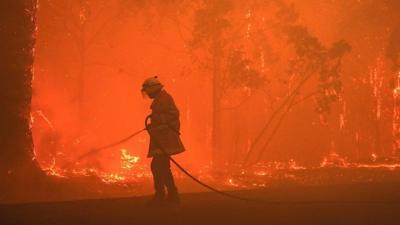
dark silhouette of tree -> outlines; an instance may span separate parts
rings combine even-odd
[[[211,57],[212,85],[212,114],[213,118],[212,125],[212,139],[213,157],[214,163],[217,164],[220,159],[220,153],[219,153],[221,146],[219,142],[219,137],[221,130],[221,109],[222,85],[222,61],[226,44],[223,39],[230,25],[227,15],[232,9],[233,5],[232,1],[228,0],[217,1],[215,0],[204,0],[203,3],[204,6],[195,12],[195,17],[193,33],[193,39],[191,45],[194,48],[204,47]]]
[[[234,24],[229,16],[237,2],[230,0],[203,0],[200,8],[196,10],[194,17],[194,24],[192,38],[190,45],[193,50],[197,50],[201,49],[209,59],[205,64],[211,73],[212,85],[212,144],[213,154],[212,156],[214,165],[221,165],[223,160],[222,153],[222,147],[220,141],[220,136],[222,131],[221,116],[221,112],[224,108],[222,106],[222,99],[228,90],[240,87],[246,87],[252,89],[260,88],[264,83],[264,79],[257,70],[251,67],[251,60],[245,56],[244,51],[239,47],[234,45],[242,40],[239,38],[246,36],[235,33],[240,29],[241,24]]]
[[[400,70],[400,41],[399,43],[400,37],[400,24],[398,24],[392,31],[389,37],[389,41],[386,49],[386,53],[387,57],[391,60],[392,64],[392,68],[395,72]]]
[[[0,38],[1,48],[0,57],[2,61],[0,68],[1,78],[0,85],[0,122],[1,126],[0,133],[0,179],[3,181],[2,188],[7,184],[7,180],[27,182],[42,174],[35,162],[30,125],[30,108],[32,93],[31,83],[32,77],[33,55],[33,51],[35,43],[35,25],[36,1],[30,0],[14,0],[12,1],[1,1],[0,6]]]
[[[289,68],[288,73],[294,75],[296,79],[295,83],[290,91],[277,108],[273,111],[266,124],[254,140],[251,147],[244,160],[244,165],[251,165],[261,160],[264,153],[273,138],[276,134],[284,119],[292,107],[296,105],[296,99],[301,90],[308,81],[317,75],[320,83],[312,93],[317,99],[316,111],[321,114],[329,113],[331,104],[338,99],[342,86],[340,78],[341,72],[341,64],[343,56],[352,49],[350,45],[342,40],[336,42],[329,48],[322,45],[316,36],[311,34],[305,26],[297,25],[297,15],[293,7],[289,6],[282,1],[276,1],[278,8],[277,14],[278,24],[283,35],[286,36],[288,44],[293,47],[295,53],[295,57],[289,61]],[[250,159],[257,150],[257,156],[250,163]],[[266,133],[271,130],[269,135]]]
[[[392,70],[394,74],[392,80],[393,98],[394,96],[393,123],[392,133],[393,137],[392,144],[393,153],[397,155],[400,153],[400,94],[399,86],[400,74],[400,22],[393,30],[390,35],[388,45],[386,49],[386,55],[390,60],[392,64]]]

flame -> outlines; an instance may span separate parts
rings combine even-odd
[[[234,178],[230,178],[226,181],[226,185],[227,184],[230,186],[236,187],[240,187],[241,186],[232,179]]]
[[[120,149],[120,170],[116,172],[111,172],[103,171],[99,169],[91,168],[90,166],[84,165],[84,168],[79,168],[81,167],[80,163],[76,163],[73,168],[66,169],[62,169],[57,161],[56,157],[53,157],[50,164],[46,166],[41,165],[43,170],[47,175],[61,178],[70,178],[82,176],[92,176],[97,177],[103,182],[109,184],[119,184],[124,183],[137,182],[141,179],[145,179],[150,177],[151,175],[148,169],[144,164],[140,164],[140,157],[136,156],[130,155],[128,149]],[[55,156],[63,156],[63,153],[58,152]]]
[[[135,156],[130,155],[127,149],[121,149],[121,168],[126,169],[132,169],[135,165],[135,164],[139,162],[140,158],[141,157]]]
[[[372,69],[370,71],[370,83],[372,90],[373,96],[375,100],[375,109],[374,109],[376,116],[377,121],[381,118],[382,102],[382,94],[383,76],[384,72],[383,70],[384,64],[383,66],[383,61],[380,57],[379,59],[378,57],[376,66]]]
[[[111,174],[106,175],[108,176],[103,176],[101,180],[106,183],[110,184],[111,183],[115,183],[124,182],[126,179],[127,178],[118,174],[111,173]]]
[[[333,152],[331,152],[328,156],[324,157],[321,163],[320,162],[320,167],[347,167],[350,165],[347,159],[340,157],[337,153]]]
[[[374,163],[377,159],[377,155],[374,153],[372,153],[371,155],[371,159]]]
[[[37,115],[41,117],[52,130],[55,130],[55,128],[53,124],[48,117],[44,114],[42,110],[37,110],[35,111]],[[35,120],[35,119],[33,115],[32,116],[32,124]]]
[[[396,154],[400,148],[400,137],[399,139],[400,133],[400,108],[399,104],[400,100],[400,73],[399,71],[396,77],[396,85],[393,91],[393,103],[394,101],[393,110],[393,119],[392,126],[393,146],[393,153]]]
[[[229,175],[225,181],[224,184],[230,187],[243,189],[265,187],[281,181],[287,181],[310,184],[317,183],[323,183],[332,180],[332,174],[336,174],[339,179],[344,179],[343,170],[353,171],[358,171],[357,174],[363,174],[362,176],[350,177],[346,179],[369,181],[376,179],[371,171],[372,170],[379,170],[381,173],[385,171],[395,171],[400,170],[400,158],[386,158],[380,157],[375,153],[371,153],[371,161],[367,163],[350,162],[346,157],[341,156],[337,153],[333,151],[323,158],[319,166],[311,167],[300,166],[297,162],[292,159],[286,162],[267,162],[259,163],[250,168],[247,168],[237,173]],[[363,173],[360,171],[366,171]]]

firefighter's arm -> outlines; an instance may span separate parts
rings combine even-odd
[[[177,128],[177,124],[179,124],[179,117],[175,115],[179,115],[177,111],[173,110],[171,110],[167,112],[162,112],[157,113],[157,117],[158,121],[157,125],[151,123],[147,126],[146,127],[149,132],[149,133],[156,132],[161,132],[165,130],[171,129],[179,133],[178,129]]]
[[[163,100],[165,101],[160,102],[156,105],[154,106],[152,114],[150,115],[151,121],[151,123],[148,129],[150,133],[155,131],[159,132],[166,131],[166,130],[171,129],[178,132],[179,134],[179,124],[178,127],[179,121],[179,112],[175,105],[175,104],[172,99],[173,98],[167,98]]]
[[[157,131],[160,131],[169,129],[169,126],[166,124],[161,124],[157,126],[153,126],[150,124],[151,125],[147,127],[147,129],[149,132],[150,133]]]
[[[164,113],[160,112],[156,112],[158,113],[154,113],[148,116],[146,120],[146,128],[149,133],[157,132],[160,131],[168,129],[168,126]],[[158,122],[153,122],[153,120],[155,120]],[[150,123],[148,123],[148,120],[150,120]]]

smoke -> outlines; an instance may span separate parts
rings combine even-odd
[[[391,60],[392,65],[392,69],[397,72],[400,68],[400,24],[396,25],[393,30],[390,34],[387,48],[386,49],[386,53],[387,57]]]
[[[282,107],[285,116],[281,121],[274,135],[267,134],[261,139],[270,143],[261,160],[287,161],[293,159],[300,163],[318,164],[330,150],[356,159],[356,148],[363,149],[361,155],[369,155],[374,151],[372,141],[375,137],[375,118],[376,100],[371,89],[370,74],[384,48],[395,70],[399,69],[400,34],[396,9],[399,4],[394,1],[282,1],[185,1],[137,1],[123,0],[104,3],[92,1],[83,8],[76,5],[43,4],[38,15],[38,43],[36,52],[33,109],[35,117],[34,138],[40,160],[46,167],[66,163],[96,146],[112,142],[143,126],[142,120],[149,112],[149,104],[140,97],[140,87],[142,80],[151,74],[159,74],[167,89],[174,97],[181,112],[182,136],[188,150],[182,158],[189,165],[202,166],[210,161],[213,135],[214,111],[220,113],[218,140],[220,144],[217,150],[224,162],[233,163],[242,162],[251,145],[275,110],[294,90],[298,92],[292,102],[294,107]],[[139,162],[146,164],[147,136],[143,135],[129,143],[80,163],[81,168],[89,167],[105,171],[114,171],[120,167],[121,149],[133,157],[140,157]],[[383,113],[379,128],[381,136],[391,139],[390,121],[391,103],[383,101],[380,106]],[[217,89],[221,91],[218,97],[219,107],[213,109],[213,95]],[[300,89],[296,90],[299,81],[308,76],[313,77]],[[385,84],[389,75],[381,68],[379,78]],[[391,96],[391,90],[384,85],[380,96]],[[214,74],[222,78],[218,84],[213,83]],[[319,114],[328,114],[321,120]]]

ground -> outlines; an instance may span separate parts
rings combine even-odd
[[[205,225],[232,225],[236,224],[251,225],[262,224],[283,225],[287,224],[300,225],[339,225],[343,224],[354,225],[383,225],[387,224],[400,225],[400,183],[360,183],[358,184],[348,184],[320,186],[298,186],[290,185],[278,187],[254,190],[229,192],[234,194],[251,198],[262,199],[280,202],[278,203],[258,203],[246,202],[232,199],[209,192],[197,193],[188,193],[182,194],[182,202],[180,206],[167,206],[159,208],[148,207],[145,203],[149,196],[127,198],[99,199],[55,202],[12,204],[0,205],[0,225],[22,224],[37,225],[95,225],[144,224],[149,225],[154,224],[170,225],[188,224]]]

